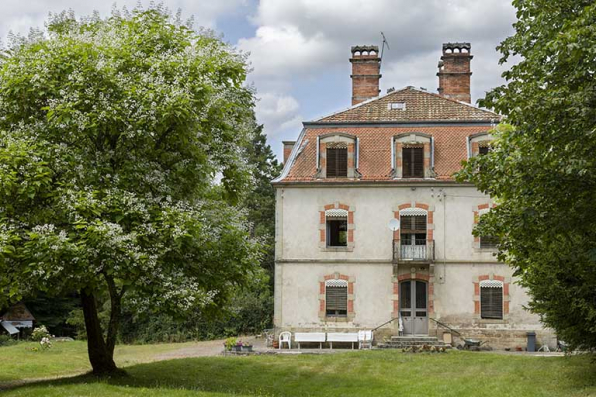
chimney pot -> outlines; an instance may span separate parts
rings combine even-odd
[[[471,54],[471,44],[464,42],[456,42],[454,43],[444,43],[442,49],[442,56],[439,62],[438,67],[439,86],[438,90],[439,94],[445,97],[469,103],[471,103],[470,87],[471,73],[470,64],[473,57]]]
[[[351,47],[352,57],[349,59],[352,64],[352,106],[375,97],[379,96],[379,81],[381,77],[380,70],[380,60],[378,46],[368,46],[355,46]]]

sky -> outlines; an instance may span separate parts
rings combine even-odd
[[[351,102],[350,47],[354,45],[381,45],[383,31],[389,45],[384,51],[380,86],[382,95],[388,88],[421,87],[435,93],[438,87],[437,68],[443,42],[470,42],[472,46],[472,101],[483,98],[486,91],[503,83],[501,74],[505,67],[498,64],[499,56],[495,46],[513,33],[512,25],[515,21],[515,10],[507,0],[232,0],[163,0],[163,4],[174,12],[181,8],[184,18],[193,16],[195,25],[211,28],[222,35],[224,40],[243,52],[248,52],[252,70],[246,83],[255,86],[257,94],[256,116],[263,125],[269,142],[278,157],[282,154],[282,141],[297,139],[303,123],[348,108]],[[73,9],[77,16],[86,16],[96,10],[107,16],[114,5],[132,9],[139,3],[146,7],[150,3],[146,0],[95,1],[67,0],[0,0],[0,39],[5,43],[9,32],[27,34],[30,28],[43,28],[49,12]]]

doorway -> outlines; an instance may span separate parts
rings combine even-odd
[[[404,335],[428,335],[428,286],[427,282],[418,280],[408,280],[400,282],[400,292],[399,296],[400,308],[400,312],[403,323],[403,331]]]

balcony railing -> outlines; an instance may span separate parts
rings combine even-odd
[[[411,242],[409,244],[405,244],[398,240],[393,241],[393,259],[394,263],[401,262],[431,262],[435,260],[434,249],[434,241],[420,240],[416,240],[416,244],[412,245]]]

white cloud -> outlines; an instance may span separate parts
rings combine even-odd
[[[256,116],[259,123],[264,124],[267,135],[271,137],[284,131],[295,128],[300,126],[302,119],[299,114],[300,106],[298,102],[294,97],[286,95],[281,95],[273,93],[261,93],[256,108]]]

